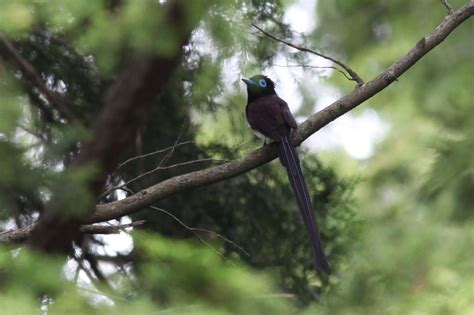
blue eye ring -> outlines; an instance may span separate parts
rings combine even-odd
[[[267,82],[263,79],[260,79],[259,81],[259,85],[263,88],[265,88],[267,86]]]

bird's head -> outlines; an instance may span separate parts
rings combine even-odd
[[[241,80],[246,84],[249,101],[257,98],[262,96],[275,94],[275,85],[273,81],[269,78],[263,75],[256,75],[248,79],[245,78]]]

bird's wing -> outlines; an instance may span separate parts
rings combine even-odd
[[[278,103],[280,107],[283,114],[284,119],[286,123],[290,128],[295,129],[297,128],[297,123],[289,108],[288,104],[282,99],[277,96],[276,95],[276,100]]]
[[[253,101],[247,105],[247,119],[252,129],[256,130],[267,137],[279,142],[283,134],[288,134],[293,125],[296,125],[296,123],[286,103],[276,95],[262,97]]]

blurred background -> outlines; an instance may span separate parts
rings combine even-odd
[[[68,257],[51,257],[29,252],[19,244],[3,244],[0,256],[0,306],[9,314],[470,314],[474,314],[474,61],[473,20],[468,19],[437,47],[389,87],[310,137],[300,148],[304,170],[334,274],[329,277],[314,270],[307,236],[283,168],[277,160],[235,178],[168,197],[132,215],[108,222],[113,225],[145,220],[144,224],[113,235],[84,234]],[[122,165],[110,175],[99,204],[121,199],[168,178],[244,156],[261,145],[248,128],[244,116],[246,93],[240,78],[262,73],[275,80],[277,93],[288,102],[299,123],[357,87],[341,71],[340,67],[325,59],[284,45],[252,27],[253,23],[277,37],[318,51],[346,63],[368,82],[414,46],[420,38],[432,32],[448,13],[441,1],[311,0],[285,1],[227,0],[219,1],[182,1],[189,19],[199,19],[179,64],[134,138],[121,157]],[[65,212],[83,207],[90,196],[84,183],[89,173],[67,171],[82,142],[91,137],[90,127],[101,110],[105,91],[117,78],[130,58],[141,54],[172,55],[176,47],[176,25],[165,18],[168,1],[0,1],[0,52],[0,226],[3,231],[26,227],[36,221],[45,204],[59,204]],[[14,62],[6,41],[34,68],[49,91],[55,93],[80,123],[64,121],[42,92]],[[455,10],[465,1],[451,0]]]

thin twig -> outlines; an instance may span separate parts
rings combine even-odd
[[[274,40],[296,49],[304,52],[308,52],[316,55],[323,58],[331,61],[335,63],[343,68],[348,72],[351,81],[356,81],[359,87],[365,83],[360,76],[353,70],[348,66],[341,62],[329,56],[323,54],[312,49],[300,46],[286,40],[279,38],[272,34],[264,30],[252,22],[252,26],[268,37]]]
[[[181,126],[180,130],[176,139],[172,147],[170,152],[165,155],[165,156],[160,162],[158,166],[160,167],[164,165],[172,156],[180,141],[181,136],[185,125],[185,123],[184,122]]]
[[[452,14],[454,11],[453,7],[451,6],[447,0],[441,0],[442,4],[447,8],[449,14]]]
[[[200,235],[194,231],[191,230],[189,226],[188,226],[183,222],[175,216],[169,212],[163,209],[159,208],[155,206],[150,206],[150,208],[157,210],[166,214],[170,216],[180,224],[184,227],[189,230],[205,245],[218,254],[221,258],[226,259],[226,258],[222,252],[215,248],[206,241],[200,237]]]
[[[189,228],[193,231],[198,231],[207,233],[212,234],[216,236],[225,242],[227,242],[229,243],[238,249],[247,256],[250,257],[250,254],[242,247],[233,241],[227,238],[221,234],[214,231],[209,230],[200,228]]]
[[[271,64],[272,66],[279,67],[289,67],[287,68],[296,67],[306,68],[323,69],[331,69],[335,70],[344,76],[346,79],[351,80],[352,80],[352,78],[348,76],[345,72],[338,68],[334,66],[322,66],[306,65],[302,64],[292,65],[285,65]]]
[[[137,180],[142,178],[143,177],[151,174],[157,171],[166,169],[170,169],[185,165],[188,165],[202,162],[213,161],[220,162],[224,162],[227,160],[220,160],[209,158],[202,158],[204,159],[200,159],[179,163],[168,166],[158,166],[155,168],[149,171],[139,175],[134,178],[131,179],[125,183],[121,185],[114,189],[116,189],[121,188],[126,186]],[[162,164],[161,162],[160,165]]]
[[[82,253],[79,258],[76,254],[71,257],[78,263],[78,269],[83,270],[86,275],[90,280],[95,287],[95,280],[97,280],[110,290],[113,290],[111,286],[106,278],[99,269],[96,260],[90,256],[90,253],[88,258],[86,258],[87,248],[86,250],[85,245],[81,249]],[[90,266],[86,266],[84,262],[86,259]]]
[[[76,286],[78,289],[94,294],[103,296],[108,298],[113,299],[119,300],[123,302],[127,302],[127,300],[119,296],[115,295],[107,294],[100,291],[87,288],[80,286]]]
[[[139,220],[141,221],[137,221],[126,224],[116,225],[92,225],[82,226],[80,230],[84,233],[91,234],[117,234],[123,231],[127,228],[136,227],[142,225],[147,221],[144,220]]]
[[[21,124],[18,124],[18,128],[19,128],[31,135],[45,142],[47,141],[46,137],[44,135],[33,130],[28,127]]]
[[[221,252],[213,248],[210,244],[205,241],[196,233],[197,231],[204,232],[215,235],[216,236],[224,241],[229,243],[244,253],[245,255],[250,256],[250,254],[243,248],[239,245],[237,244],[233,241],[218,233],[214,231],[209,230],[200,228],[194,228],[189,226],[182,221],[170,212],[158,207],[154,206],[150,206],[150,209],[151,208],[164,213],[171,217],[177,222],[185,228],[190,231],[202,242],[209,247],[210,247],[215,251],[216,251],[222,256]]]
[[[163,161],[156,167],[153,169],[137,176],[118,186],[114,187],[112,187],[103,192],[99,197],[100,199],[110,194],[112,191],[122,189],[127,186],[136,181],[146,176],[156,172],[162,170],[170,169],[186,165],[190,165],[192,164],[210,161],[217,162],[226,162],[229,160],[223,160],[208,158],[202,158],[204,159],[199,159],[185,162],[177,163],[172,165],[166,166],[161,166]]]
[[[100,283],[110,290],[112,290],[112,287],[109,282],[105,275],[103,274],[102,270],[100,270],[98,261],[97,260],[89,251],[87,247],[88,245],[88,237],[84,238],[81,248],[82,255],[78,258],[82,261],[86,260],[89,264],[89,268],[91,272]]]
[[[37,72],[35,68],[25,59],[21,55],[12,43],[0,32],[0,43],[4,48],[5,53],[6,51],[6,57],[13,59],[21,71],[44,96],[52,106],[56,108],[62,117],[70,121],[77,121],[77,120],[70,110],[65,105],[59,96],[49,89],[46,86],[41,77]]]
[[[141,174],[121,185],[117,187],[111,187],[106,190],[99,195],[99,199],[101,199],[108,195],[113,191],[117,189],[119,189],[126,186],[135,181],[160,169],[160,167],[170,159],[175,150],[179,145],[179,141],[181,137],[182,132],[184,128],[184,124],[182,124],[182,125],[179,132],[177,137],[174,143],[170,148],[171,151],[167,153],[159,163],[157,167],[145,173]]]
[[[129,163],[135,160],[139,159],[144,158],[158,154],[168,151],[174,147],[178,147],[184,145],[194,143],[194,141],[185,141],[169,147],[141,155],[130,158],[123,162],[119,164],[119,165],[116,170],[120,169],[120,168]]]

